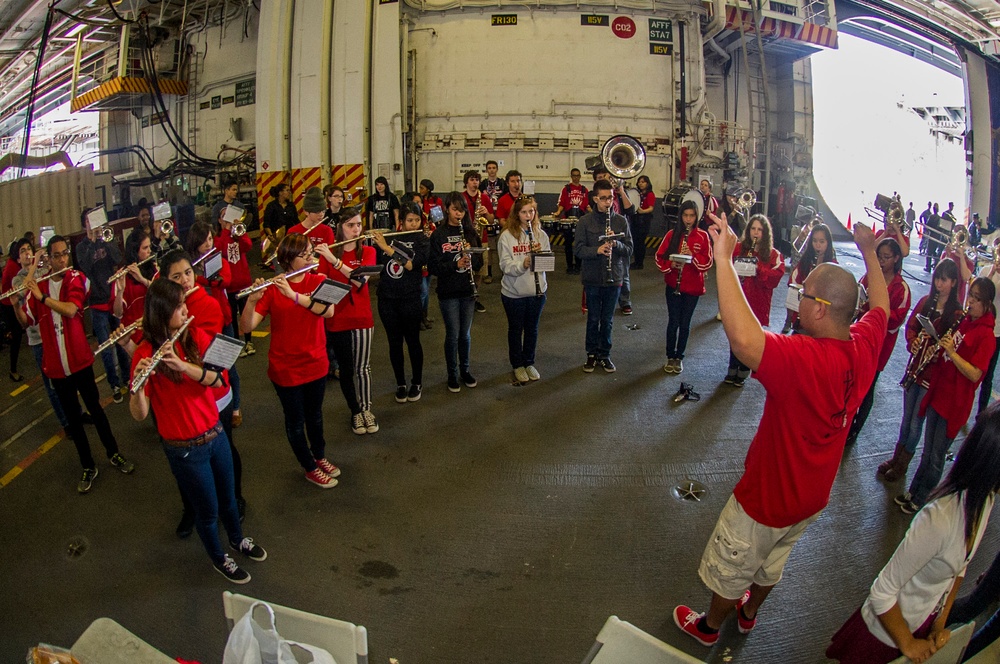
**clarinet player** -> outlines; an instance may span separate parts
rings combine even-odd
[[[581,278],[587,301],[586,349],[587,357],[583,370],[590,374],[600,365],[608,374],[617,370],[611,359],[613,316],[626,270],[633,251],[632,237],[625,217],[612,212],[614,194],[612,184],[603,179],[594,183],[594,210],[579,220],[574,241],[574,254],[582,261]],[[606,236],[614,234],[622,236],[617,239],[607,241]]]

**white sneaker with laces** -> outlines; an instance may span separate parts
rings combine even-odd
[[[524,367],[518,367],[513,370],[514,377],[516,382],[523,384],[528,383],[530,379],[526,370]]]
[[[529,379],[533,381],[536,381],[540,379],[540,375],[536,368],[532,365],[528,365],[525,369]]]

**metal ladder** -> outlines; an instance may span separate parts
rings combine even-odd
[[[186,98],[186,106],[187,144],[190,149],[198,154],[197,139],[197,126],[198,106],[197,91],[198,73],[197,52],[192,49],[190,56],[187,85],[188,83],[188,90]]]
[[[770,184],[771,156],[771,122],[769,110],[769,83],[762,39],[759,30],[761,23],[760,4],[761,0],[749,0],[755,28],[752,42],[748,39],[743,21],[740,21],[740,35],[750,119],[749,125],[751,154],[748,169],[748,184],[752,187],[754,171],[759,170],[759,156],[762,151],[764,160],[761,179],[762,195],[760,199],[763,208],[763,214],[767,215]]]

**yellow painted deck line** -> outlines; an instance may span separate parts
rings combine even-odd
[[[260,331],[256,330],[255,329],[252,333],[252,337],[263,338],[269,336],[269,330]]]
[[[27,457],[20,462],[0,479],[0,488],[5,487],[33,463],[39,458],[51,449],[61,440],[65,437],[65,433],[60,432],[49,439]]]
[[[21,386],[9,393],[11,397],[15,397],[25,391],[29,389],[29,384],[22,384]]]

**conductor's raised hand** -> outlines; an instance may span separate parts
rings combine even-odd
[[[875,235],[872,229],[863,223],[857,223],[854,227],[854,241],[859,250],[863,253],[870,251],[874,252],[876,242]]]
[[[738,241],[738,237],[733,231],[728,224],[725,213],[722,213],[720,217],[711,212],[706,212],[707,217],[711,222],[708,231],[713,243],[713,248],[714,258],[716,262],[731,262],[734,250]]]

